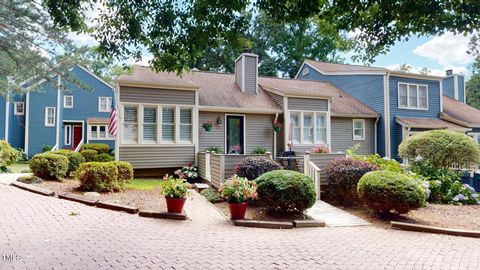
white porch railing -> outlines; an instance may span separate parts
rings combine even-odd
[[[319,200],[321,199],[321,187],[320,183],[321,175],[321,170],[316,164],[309,160],[304,162],[304,174],[312,178],[314,182],[316,194],[316,199]]]
[[[74,152],[79,152],[83,144],[83,139],[79,142],[78,146],[74,149]]]
[[[53,151],[58,150],[58,144],[55,144],[50,151]]]

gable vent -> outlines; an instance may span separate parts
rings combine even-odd
[[[248,94],[256,94],[258,85],[258,55],[251,53],[243,53],[235,60],[235,82],[240,88],[244,92]]]

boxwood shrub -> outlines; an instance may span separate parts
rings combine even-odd
[[[97,143],[92,143],[88,144],[83,144],[82,146],[82,150],[95,150],[99,153],[97,154],[108,153],[109,151],[109,147],[107,144]]]
[[[262,175],[255,180],[257,184],[258,197],[261,203],[272,213],[284,215],[295,214],[303,211],[311,207],[315,203],[316,195],[314,184],[311,178],[301,173],[287,170],[275,170]]]
[[[85,162],[85,159],[80,153],[65,149],[59,149],[61,150],[56,150],[51,153],[62,155],[67,157],[69,161],[68,172],[68,173],[73,172],[77,169],[80,164]]]
[[[84,157],[86,162],[91,162],[95,161],[95,156],[99,153],[95,150],[91,149],[86,149],[88,150],[84,150],[80,151],[80,154]]]
[[[15,148],[11,147],[9,143],[3,140],[0,140],[0,170],[5,170],[6,172],[6,167],[17,161],[19,157],[19,153]]]
[[[130,163],[122,161],[113,161],[109,163],[111,163],[115,165],[117,167],[118,171],[118,177],[120,181],[127,181],[132,180],[134,175],[134,171],[132,166]]]
[[[266,157],[261,156],[257,157],[248,157],[242,160],[236,165],[235,169],[237,176],[244,177],[250,180],[254,180],[264,173],[275,170],[281,170],[282,166],[276,162]]]
[[[418,180],[406,175],[388,171],[374,171],[366,174],[359,181],[357,189],[359,197],[364,204],[369,208],[377,212],[384,213],[394,212],[398,214],[404,214],[411,210],[424,206],[426,201],[426,190],[421,181]]]
[[[114,158],[108,154],[104,153],[100,154],[99,154],[95,156],[94,161],[97,162],[109,162],[114,160]]]
[[[379,170],[378,166],[360,160],[356,160],[351,158],[341,158],[330,161],[326,166],[325,170],[327,177],[330,197],[342,204],[347,205],[355,204],[358,200],[357,193],[357,184],[361,177],[367,172]]]
[[[99,192],[120,191],[124,189],[124,181],[119,181],[119,174],[118,169],[116,164],[111,162],[88,162],[80,165],[78,169],[75,173],[76,178],[80,181],[81,184],[80,187],[82,190]]]
[[[69,159],[65,156],[51,153],[43,153],[34,155],[31,160],[29,165],[34,175],[43,179],[51,179],[55,180],[55,179],[59,180],[65,177],[68,171],[69,165]]]

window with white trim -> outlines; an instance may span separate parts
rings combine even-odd
[[[92,140],[111,140],[116,138],[109,134],[108,129],[108,125],[89,125],[89,139]]]
[[[476,142],[480,144],[480,133],[469,133],[468,135],[472,137]]]
[[[423,110],[428,109],[428,89],[427,85],[414,84],[406,83],[398,83],[398,104],[399,108],[410,109],[421,109]]]
[[[156,143],[157,141],[157,107],[144,107],[143,112],[143,142],[146,143]]]
[[[64,108],[73,108],[73,96],[69,95],[65,95],[67,96],[64,96]]]
[[[25,106],[24,102],[15,102],[13,103],[14,105],[14,115],[24,115],[25,113]]]
[[[316,144],[327,143],[327,124],[326,113],[322,112],[295,111],[290,111],[290,122],[292,142],[294,144]]]
[[[174,142],[175,138],[175,108],[173,107],[163,107],[162,110],[162,141],[165,142]]]
[[[363,119],[353,119],[353,140],[364,140],[365,138],[365,120]]]
[[[111,111],[112,101],[112,97],[99,97],[99,112],[109,112]]]
[[[192,142],[192,129],[193,125],[192,120],[192,109],[190,108],[180,108],[180,141],[185,142]]]
[[[136,106],[125,106],[123,112],[124,110],[123,123],[123,141],[127,143],[137,143],[138,141],[138,107]]]
[[[72,126],[70,125],[66,125],[65,128],[65,138],[64,136],[65,145],[69,145],[71,144],[71,140],[72,134],[71,136]]]
[[[54,127],[55,125],[55,120],[56,108],[54,107],[45,107],[45,126],[48,127]]]

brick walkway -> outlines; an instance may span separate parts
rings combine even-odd
[[[338,227],[280,230],[257,229],[237,227],[221,222],[213,225],[195,221],[174,221],[149,219],[127,214],[85,206],[76,203],[38,195],[0,184],[0,255],[19,255],[19,260],[12,262],[0,261],[0,269],[480,269],[480,240],[476,239],[380,229],[373,226],[353,227]]]

